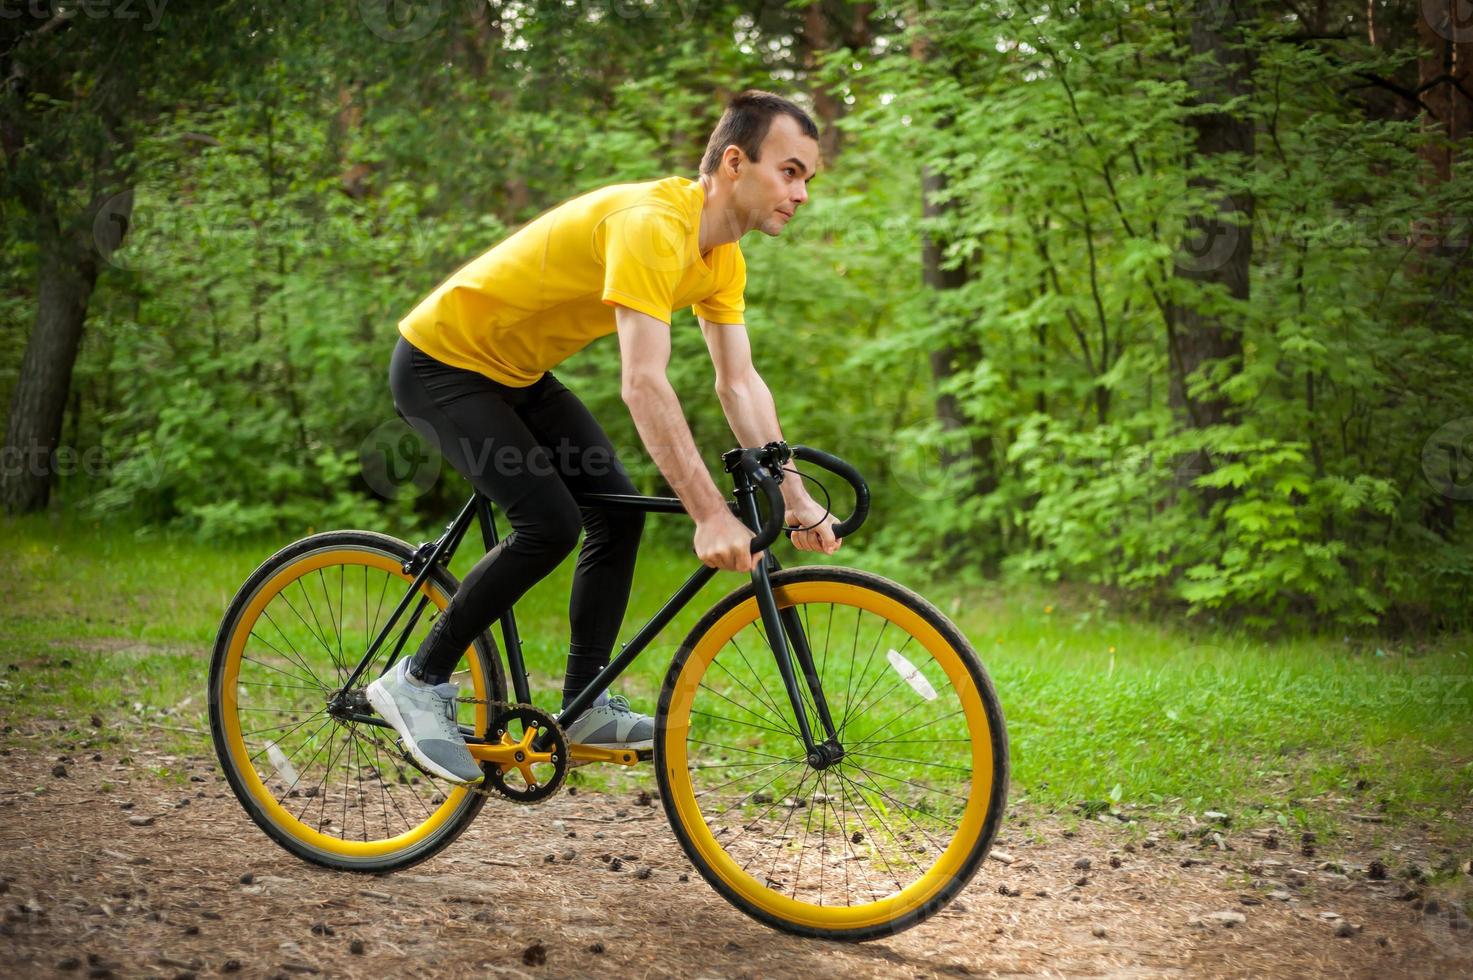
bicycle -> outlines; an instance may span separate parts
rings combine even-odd
[[[531,804],[557,793],[573,763],[637,764],[652,755],[662,804],[681,847],[702,877],[739,910],[773,927],[806,936],[856,942],[891,935],[931,917],[963,889],[985,858],[1004,815],[1009,763],[1004,719],[990,680],[964,635],[938,609],[908,589],[868,572],[831,565],[783,569],[769,551],[745,584],[718,601],[696,624],[671,660],[658,701],[654,749],[647,753],[568,744],[562,729],[612,683],[716,572],[700,566],[582,693],[556,716],[533,706],[513,611],[499,620],[507,669],[488,630],[466,648],[453,679],[472,694],[459,700],[457,721],[487,776],[481,789],[446,783],[417,769],[366,701],[365,686],[416,644],[458,587],[447,566],[475,517],[488,550],[499,540],[488,500],[475,493],[438,538],[415,547],[383,534],[357,530],[317,533],[285,547],[255,570],[228,606],[213,652],[209,684],[212,737],[231,788],[257,826],[297,857],[331,868],[383,874],[427,859],[455,840],[491,798]],[[816,449],[774,443],[722,455],[736,497],[726,503],[755,532],[752,553],[767,551],[784,527],[780,482],[791,460],[805,461],[843,478],[855,492],[855,511],[835,531],[849,536],[868,516],[869,488],[849,463]],[[589,494],[580,502],[683,514],[677,498]],[[390,595],[398,596],[386,622],[379,621]]]

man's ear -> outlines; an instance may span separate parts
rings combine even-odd
[[[744,154],[740,148],[734,144],[729,144],[723,152],[722,162],[723,166],[728,168],[733,176],[739,172],[739,168],[741,163],[745,162]]]

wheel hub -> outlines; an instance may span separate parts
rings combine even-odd
[[[356,715],[371,714],[372,710],[367,698],[366,688],[361,687],[346,691],[337,691],[329,699],[326,706],[327,713],[336,718],[342,719]]]
[[[835,765],[845,757],[843,748],[836,739],[832,738],[814,747],[816,748],[807,755],[807,762],[811,768],[821,771]]]

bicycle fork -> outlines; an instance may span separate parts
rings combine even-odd
[[[787,693],[804,747],[807,763],[816,770],[826,769],[840,761],[844,754],[804,630],[797,614],[792,608],[779,609],[769,578],[769,571],[780,568],[776,559],[769,552],[751,573],[765,633]],[[753,529],[762,526],[753,487],[743,473],[738,478],[737,497],[744,516]],[[814,715],[822,727],[820,742],[810,722],[810,703],[806,701],[798,677],[800,671]]]

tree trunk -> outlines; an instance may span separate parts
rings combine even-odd
[[[803,68],[809,75],[811,94],[820,129],[819,140],[821,158],[827,163],[836,157],[840,148],[840,132],[836,124],[844,110],[843,104],[828,87],[814,78],[821,67],[821,57],[832,48],[828,22],[822,2],[813,2],[806,8],[802,36],[803,52]]]
[[[991,440],[979,436],[952,394],[943,392],[936,397],[936,414],[944,430],[950,433],[960,430],[967,431],[970,460],[953,448],[943,448],[941,463],[948,471],[970,463],[972,478],[971,493],[980,497],[996,490],[997,482],[992,466]],[[922,247],[923,280],[930,289],[942,292],[961,288],[970,280],[970,274],[965,264],[951,269],[943,266],[945,243],[929,232],[923,236]],[[969,336],[931,352],[929,359],[933,379],[939,389],[962,368],[975,364],[982,359],[982,350],[975,337]],[[946,185],[945,177],[927,168],[922,169],[923,217],[933,218],[944,214],[950,206],[933,204],[932,196],[944,190]]]
[[[1419,148],[1424,184],[1433,189],[1462,176],[1467,163],[1469,138],[1473,133],[1473,19],[1464,11],[1467,5],[1456,0],[1424,0],[1417,23],[1418,58],[1418,88],[1422,126],[1437,138]],[[1413,229],[1415,241],[1423,255],[1451,257],[1459,252],[1456,231],[1447,212],[1433,211],[1424,216],[1422,227]],[[1421,261],[1412,264],[1413,270],[1421,271]]]
[[[1455,112],[1455,89],[1445,80],[1451,77],[1454,67],[1454,51],[1451,0],[1423,0],[1417,22],[1419,48],[1418,71],[1418,89],[1422,103],[1426,108],[1423,114],[1423,125],[1439,137],[1451,137]],[[1430,169],[1429,186],[1444,184],[1452,177],[1452,160],[1451,147],[1440,139],[1419,148],[1419,154]],[[1435,236],[1422,236],[1424,241],[1434,240]],[[1435,224],[1440,216],[1432,216]]]
[[[32,512],[45,508],[53,486],[54,454],[58,445],[75,361],[80,347],[88,303],[98,276],[98,260],[90,239],[76,234],[56,234],[43,234],[38,262],[36,315],[10,406],[0,478],[0,502],[8,513]],[[126,204],[120,209],[115,200],[108,216],[118,215],[117,247],[131,212],[131,195],[125,195]]]
[[[997,489],[997,476],[993,464],[992,441],[971,425],[955,396],[949,393],[938,393],[934,410],[945,432],[952,433],[959,429],[967,432],[971,478],[971,495],[984,496]],[[963,287],[971,278],[965,262],[955,268],[944,268],[945,242],[928,230],[922,237],[922,272],[925,285],[939,293]],[[931,352],[929,362],[933,380],[939,389],[964,366],[977,363],[982,357],[981,346],[974,335],[968,335]],[[955,207],[954,203],[937,204],[934,199],[946,188],[946,177],[923,165],[922,170],[922,213],[925,220],[939,217]],[[911,56],[918,61],[927,61],[933,54],[932,40],[924,34],[917,34],[911,42]],[[963,454],[944,446],[941,465],[949,471],[968,463]],[[951,125],[950,118],[941,118],[936,125],[943,130]],[[948,539],[948,545],[959,543]]]
[[[1226,361],[1232,374],[1241,370],[1243,352],[1240,328],[1230,317],[1186,303],[1174,303],[1171,312],[1169,403],[1181,424],[1198,429],[1234,420],[1233,404],[1216,382],[1196,397],[1188,393],[1188,381],[1205,366]],[[1216,213],[1190,215],[1175,275],[1192,283],[1223,286],[1232,298],[1246,302],[1250,293],[1251,225],[1254,203],[1250,193],[1225,191],[1214,177],[1197,175],[1188,184],[1205,192]],[[1200,107],[1220,106],[1232,98],[1248,93],[1251,83],[1251,56],[1241,47],[1245,4],[1235,0],[1219,7],[1214,0],[1198,0],[1190,34],[1193,56],[1211,55],[1212,61],[1193,68],[1190,79],[1194,104]],[[1254,151],[1254,130],[1251,118],[1218,109],[1194,116],[1195,152],[1202,162],[1238,153],[1249,167]]]

